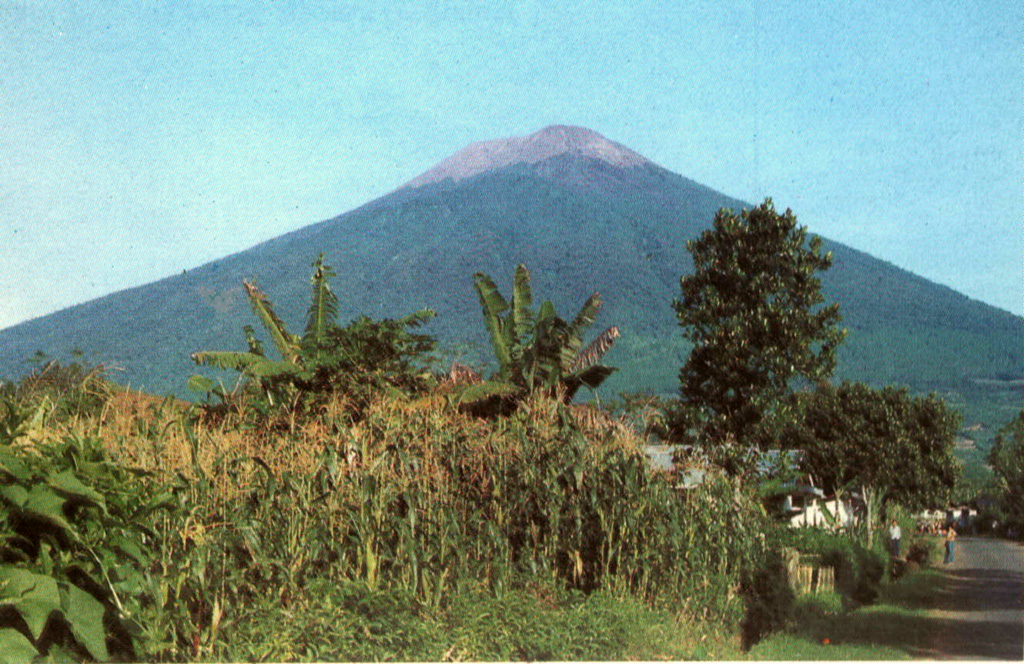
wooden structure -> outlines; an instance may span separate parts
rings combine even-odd
[[[791,587],[796,595],[801,595],[834,592],[836,588],[835,583],[835,570],[833,566],[823,564],[819,556],[802,555],[794,549],[787,548],[782,551],[786,564],[788,579]]]

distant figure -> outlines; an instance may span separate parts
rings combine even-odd
[[[945,540],[945,556],[944,563],[948,564],[953,562],[955,557],[955,542],[957,535],[954,525],[950,524],[947,529]]]
[[[894,558],[899,558],[900,554],[900,546],[902,534],[901,529],[897,521],[893,519],[889,530],[890,540],[890,555]]]

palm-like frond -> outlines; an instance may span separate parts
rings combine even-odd
[[[566,343],[563,348],[561,361],[563,370],[568,372],[573,371],[572,367],[578,358],[583,344],[584,334],[594,323],[602,305],[602,301],[599,293],[594,292],[585,302],[568,328]]]
[[[558,316],[551,302],[546,300],[534,315],[532,308],[532,295],[529,272],[524,265],[517,265],[515,273],[511,304],[503,298],[492,280],[483,273],[475,274],[474,281],[499,367],[489,383],[476,384],[468,395],[484,400],[479,412],[493,411],[496,406],[509,407],[509,400],[539,389],[569,401],[580,386],[598,387],[615,369],[597,364],[619,335],[617,327],[611,327],[583,350],[583,335],[595,321],[602,303],[598,292],[590,296],[570,324]],[[500,397],[489,392],[495,384],[517,387],[516,391],[503,393]]]
[[[498,290],[492,279],[484,273],[477,273],[474,277],[474,286],[478,294],[481,305],[486,326],[491,340],[492,346],[502,374],[508,373],[511,366],[511,350],[505,323],[501,316],[510,307]]]
[[[566,390],[565,399],[570,400],[574,397],[579,388],[585,385],[591,389],[595,389],[601,385],[609,376],[617,370],[616,368],[603,365],[593,365],[577,373],[572,374],[563,381]]]
[[[611,348],[614,344],[616,338],[620,336],[619,330],[615,325],[606,330],[592,342],[574,359],[569,368],[570,373],[575,373],[586,369],[596,364]]]
[[[533,341],[530,348],[531,363],[530,370],[530,388],[541,387],[552,390],[557,386],[563,375],[561,364],[561,352],[564,347],[568,324],[554,313],[554,307],[549,302],[545,302],[545,306],[541,306],[544,313],[538,320]]]
[[[516,267],[514,279],[512,301],[512,313],[516,345],[526,344],[532,336],[534,328],[534,317],[532,309],[532,298],[531,277],[530,273],[524,265],[520,264]]]
[[[556,311],[553,304],[549,301],[544,301],[540,307],[536,319],[536,325],[548,324],[557,317]]]
[[[249,373],[253,376],[259,378],[270,378],[295,377],[299,375],[302,370],[300,366],[296,364],[280,361],[265,360],[265,361],[254,365],[249,369]]]
[[[253,310],[270,335],[275,346],[285,361],[293,363],[297,362],[299,357],[299,339],[288,332],[286,327],[282,320],[278,317],[266,295],[259,288],[247,281],[243,281],[243,286],[248,296]]]
[[[307,315],[307,322],[302,341],[318,344],[326,339],[328,330],[336,324],[338,312],[337,307],[338,299],[330,288],[329,279],[337,275],[332,268],[324,263],[324,255],[320,254],[316,261],[312,265],[314,272],[311,278],[311,302]]]
[[[397,322],[404,327],[414,328],[422,326],[436,317],[436,312],[431,309],[423,309],[411,313],[397,320]]]

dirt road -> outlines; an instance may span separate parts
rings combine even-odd
[[[994,659],[1024,661],[1024,545],[995,539],[962,537],[957,541],[955,563],[941,566],[948,578],[938,608],[930,613],[932,647],[916,654],[937,659]]]

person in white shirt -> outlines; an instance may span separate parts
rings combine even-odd
[[[890,538],[890,553],[893,558],[898,558],[900,555],[900,546],[902,534],[901,529],[895,519],[892,520],[889,532]]]

